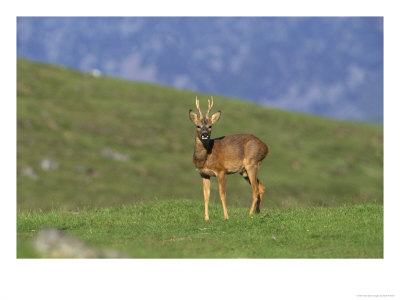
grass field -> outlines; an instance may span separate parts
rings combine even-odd
[[[43,64],[17,59],[17,223],[18,257],[36,257],[30,242],[42,226],[59,227],[94,246],[121,249],[136,257],[383,257],[383,127],[375,124],[359,124],[339,121],[264,107],[245,101],[214,95],[214,108],[222,111],[221,119],[213,128],[213,137],[236,133],[252,133],[268,144],[270,153],[261,166],[258,178],[267,186],[261,215],[252,218],[247,215],[251,197],[251,187],[238,175],[227,176],[227,203],[230,221],[224,222],[215,179],[212,183],[210,203],[211,207],[210,222],[204,222],[201,180],[192,163],[194,128],[188,117],[189,108],[195,109],[194,98],[198,96],[203,108],[209,95],[138,82],[131,82],[115,78],[99,77],[58,66]],[[78,216],[70,213],[79,210]]]
[[[383,214],[381,205],[372,204],[327,208],[316,207],[284,210],[280,209],[267,210],[256,216],[249,216],[247,207],[229,207],[231,219],[227,221],[223,220],[222,210],[219,205],[211,205],[210,210],[210,222],[203,221],[203,206],[200,201],[182,200],[162,201],[97,210],[90,210],[73,214],[56,210],[44,213],[22,213],[18,215],[18,257],[39,257],[31,248],[30,242],[40,228],[51,226],[60,228],[99,249],[118,249],[135,258],[383,258]]]
[[[208,95],[159,86],[103,77],[95,78],[90,75],[61,67],[18,60],[17,139],[17,166],[18,210],[46,210],[54,208],[76,209],[105,207],[161,199],[202,199],[201,180],[192,163],[195,129],[188,115],[189,108],[195,109],[195,96],[198,95],[204,108]],[[264,205],[273,208],[291,208],[314,206],[335,206],[345,204],[359,204],[383,198],[383,126],[335,121],[323,118],[267,108],[247,102],[214,95],[214,108],[222,111],[221,119],[213,128],[212,136],[216,137],[234,133],[252,133],[269,145],[270,153],[261,166],[259,176],[268,189]],[[249,186],[239,175],[232,175],[227,178],[228,204],[248,205]],[[40,165],[47,158],[58,164],[58,169],[44,170]],[[36,179],[21,175],[30,167],[36,175]],[[114,152],[121,155],[116,157],[107,154]],[[212,197],[212,201],[220,203],[218,197]],[[216,196],[214,184],[212,194]]]

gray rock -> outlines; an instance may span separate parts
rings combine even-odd
[[[54,228],[45,228],[40,230],[34,242],[34,247],[43,257],[58,258],[95,258],[99,256],[99,252],[93,249],[81,241],[74,237],[58,229]]]
[[[128,155],[124,154],[112,149],[105,147],[100,150],[101,154],[105,156],[114,160],[121,161],[126,161],[130,160],[130,157]]]
[[[58,169],[59,166],[58,163],[48,158],[44,158],[41,162],[40,165],[41,169],[45,170],[45,171]]]
[[[22,167],[21,170],[20,175],[24,177],[26,177],[36,180],[40,177],[36,174],[36,173],[33,168],[28,166],[29,167]]]
[[[56,228],[45,228],[40,230],[34,241],[33,245],[35,249],[42,257],[49,258],[128,258],[127,255],[119,251],[111,250],[101,251],[90,246],[78,239]]]

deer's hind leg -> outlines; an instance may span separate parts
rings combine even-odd
[[[256,213],[260,213],[262,200],[263,200],[263,196],[266,189],[266,187],[257,179],[259,187],[259,196],[258,200],[256,204]]]
[[[256,202],[254,202],[254,188],[248,174],[247,170],[246,169],[241,172],[240,173],[243,178],[252,186],[253,194],[253,200],[252,205],[250,210],[250,214],[252,214],[255,207],[255,212],[258,213],[260,212],[262,199],[266,188],[257,177],[257,173],[255,176],[255,180],[253,181],[257,183],[254,184],[257,185],[256,198]]]

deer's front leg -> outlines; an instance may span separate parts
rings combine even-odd
[[[220,172],[217,176],[219,185],[219,192],[223,208],[224,216],[225,219],[229,219],[226,206],[226,194],[225,190],[226,180],[226,175],[224,172]]]
[[[203,189],[204,200],[205,206],[205,215],[204,219],[207,220],[209,220],[208,207],[210,192],[210,178],[208,177],[202,177]]]

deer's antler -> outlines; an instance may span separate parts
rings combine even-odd
[[[201,120],[203,118],[199,103],[199,101],[196,95],[196,106],[199,112],[199,116]]]
[[[213,106],[213,98],[211,95],[211,103],[209,99],[208,101],[208,109],[206,115],[207,120],[209,118],[209,114]]]

